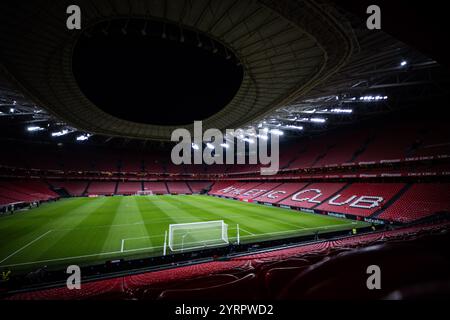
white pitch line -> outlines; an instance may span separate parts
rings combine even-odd
[[[258,234],[243,236],[240,237],[249,237],[260,236],[276,234],[281,234],[288,233],[299,232],[307,230],[316,229],[324,229],[333,228],[337,226],[335,225],[326,225],[328,226],[316,227],[305,228],[290,230],[274,232],[271,232]],[[351,223],[347,224],[344,224],[338,225],[343,227],[345,226],[349,226],[353,224]]]
[[[29,262],[15,264],[5,265],[0,266],[2,267],[11,267],[42,263],[58,261],[73,260],[82,258],[86,258],[96,256],[110,255],[123,253],[140,251],[161,248],[164,246],[156,246],[154,247],[150,247],[140,248],[125,250],[115,251],[100,253],[85,255],[76,256],[61,258],[51,259]],[[327,225],[329,226],[315,227],[291,230],[277,232],[273,232],[241,236],[241,238],[245,238],[275,234],[292,233],[306,230],[323,228],[327,228],[336,227],[333,225]],[[48,232],[42,235],[15,252],[0,262],[0,264],[11,256],[22,250],[26,247],[37,241],[49,233],[55,230],[49,230]],[[354,224],[353,223],[344,224],[340,225],[341,227]],[[249,231],[244,230],[242,231],[250,233]],[[235,229],[234,227],[229,229]],[[125,238],[121,240],[126,240]],[[185,244],[190,244],[189,242]]]
[[[111,252],[101,253],[85,255],[69,257],[53,259],[41,260],[37,261],[29,262],[15,264],[5,265],[1,267],[9,267],[27,265],[41,263],[57,261],[61,261],[80,258],[85,258],[89,257],[96,256],[104,255],[122,253],[119,251],[113,251]]]
[[[244,232],[249,234],[253,236],[255,235],[255,234],[245,229],[240,227],[239,230],[245,231]]]
[[[1,259],[0,264],[7,260],[16,254],[23,250],[29,246],[42,238],[54,230],[50,230],[48,231],[37,238],[33,240],[27,244],[15,251],[8,256],[2,260]]]
[[[50,262],[59,261],[72,260],[97,256],[109,255],[113,255],[115,254],[131,252],[140,251],[154,249],[161,248],[164,246],[157,246],[153,247],[149,247],[133,249],[125,250],[123,252],[119,251],[113,251],[100,253],[85,255],[66,257],[62,258],[50,259],[35,261],[22,263],[6,265],[2,265],[1,267],[10,267],[27,265],[34,264]]]
[[[121,244],[121,252],[125,251],[124,250],[124,245],[125,239],[122,239]]]
[[[163,234],[159,234],[161,235],[149,236],[136,237],[130,238],[126,238],[122,240],[131,240],[144,239],[157,238],[162,237],[165,235]]]

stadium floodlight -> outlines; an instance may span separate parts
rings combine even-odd
[[[311,118],[310,121],[316,123],[325,123],[326,121],[326,119],[322,118]]]
[[[91,134],[83,134],[85,135],[81,135],[76,138],[77,141],[83,141],[88,140],[91,136]]]
[[[304,129],[303,126],[287,125],[286,128],[291,129],[298,130],[302,130]]]
[[[54,132],[51,134],[53,138],[54,137],[58,137],[63,136],[69,133],[69,130],[65,129],[62,129],[64,130],[58,132]]]
[[[223,246],[229,244],[228,235],[228,225],[222,220],[217,221],[211,221],[187,223],[175,224],[170,224],[168,234],[168,246],[172,252],[201,249],[211,247]]]
[[[401,60],[400,66],[402,66],[403,67],[407,65],[409,63],[405,60],[403,60],[402,62]]]
[[[349,114],[353,112],[353,110],[351,109],[345,109],[335,108],[337,109],[332,109],[331,112],[336,113],[342,113]]]
[[[284,135],[284,132],[278,129],[274,129],[270,130],[271,133],[276,135],[280,136]]]
[[[28,128],[27,126],[27,131],[31,132],[40,131],[44,130],[44,128],[37,126],[29,126]]]
[[[388,98],[388,96],[382,96],[380,95],[374,96],[368,95],[370,96],[362,96],[358,99],[366,102],[370,102],[383,100],[387,100]]]
[[[199,150],[199,146],[197,144],[193,143],[191,144],[192,148],[192,149],[197,150]]]
[[[209,143],[205,144],[207,145],[207,148],[211,149],[215,149],[215,146],[213,144]]]
[[[229,148],[229,144],[227,143],[221,143],[220,145],[225,148]]]
[[[262,135],[260,134],[256,136],[258,137],[258,138],[266,141],[267,139],[268,141],[268,136],[266,135]]]
[[[10,113],[14,113],[15,111],[15,109],[13,108],[11,108],[9,109]]]

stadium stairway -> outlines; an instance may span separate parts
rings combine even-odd
[[[193,191],[190,185],[188,184],[190,183],[186,183],[188,189],[191,195],[192,193],[193,195]]]
[[[312,207],[312,209],[316,208],[324,203],[326,203],[336,195],[349,188],[352,184],[353,183],[350,183],[346,184],[341,188],[337,191],[329,196],[330,197],[325,198],[322,202],[317,204]]]
[[[65,188],[61,187],[60,188],[49,185],[49,187],[52,191],[56,193],[62,198],[66,198],[70,197],[70,195],[68,191]]]
[[[88,181],[88,182],[85,189],[82,194],[82,196],[86,196],[88,193],[88,191],[92,182],[93,181]]]
[[[350,160],[349,161],[350,163],[354,163],[357,158],[366,151],[367,148],[372,141],[373,141],[374,137],[368,137],[367,139],[360,148],[357,149]]]
[[[119,182],[120,181],[117,181],[114,188],[114,195],[117,195],[118,194]]]
[[[367,217],[374,219],[381,215],[384,211],[388,208],[399,199],[401,198],[403,194],[404,194],[411,188],[413,184],[406,184],[396,195],[386,202],[386,204],[381,208],[377,211]]]

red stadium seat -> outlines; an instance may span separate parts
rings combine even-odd
[[[419,183],[413,185],[397,200],[388,208],[377,217],[381,219],[391,220],[401,222],[409,222],[426,217],[441,212],[450,212],[450,183]]]
[[[293,194],[301,189],[306,186],[306,183],[284,183],[279,186],[266,193],[265,194],[254,199],[255,201],[267,203],[277,203]]]
[[[400,183],[355,183],[340,192],[332,198],[319,205],[316,209],[325,211],[356,215],[359,216],[368,216],[383,208],[406,184]]]

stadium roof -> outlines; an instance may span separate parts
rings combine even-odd
[[[93,133],[132,138],[157,139],[168,139],[175,127],[137,123],[118,118],[101,110],[83,94],[74,76],[72,60],[74,49],[78,41],[100,23],[120,18],[130,21],[140,20],[143,28],[146,21],[156,20],[201,34],[223,45],[225,51],[229,50],[237,57],[244,70],[242,83],[233,99],[220,111],[204,120],[204,128],[236,128],[302,95],[343,66],[352,54],[354,39],[351,31],[335,13],[321,10],[316,3],[309,1],[264,1],[210,0],[189,2],[185,1],[125,1],[115,2],[103,0],[87,1],[34,1],[26,6],[16,2],[5,1],[1,3],[2,20],[0,49],[3,66],[10,78],[34,101],[49,112],[78,129]],[[82,8],[83,31],[69,31],[66,27],[66,7],[75,3]],[[170,108],[170,105],[161,104],[158,108]]]
[[[40,0],[25,5],[12,1],[1,1],[0,54],[4,80],[0,79],[0,117],[7,116],[10,123],[47,126],[53,129],[93,134],[104,139],[147,140],[168,140],[173,129],[194,119],[204,120],[204,128],[240,128],[270,126],[286,129],[291,133],[320,131],[406,106],[409,102],[448,94],[448,72],[437,63],[383,32],[366,30],[365,20],[348,13],[332,2],[319,0],[236,1],[230,0],[167,1],[61,1],[55,2]],[[139,37],[161,43],[170,42],[192,57],[200,50],[205,53],[201,68],[189,88],[186,79],[170,88],[177,99],[164,99],[171,91],[151,95],[151,90],[139,97],[129,92],[136,83],[116,70],[102,77],[89,79],[89,70],[95,68],[100,60],[91,59],[85,64],[76,61],[78,52],[83,59],[104,45],[95,47],[97,40],[135,39]],[[206,89],[212,98],[196,105],[190,105],[203,93],[199,90],[190,98],[181,94],[186,87],[191,89],[209,82],[217,87],[230,82],[230,88],[211,93],[210,87]],[[66,9],[69,4],[78,4],[82,9],[82,32],[70,31],[65,27]],[[164,60],[162,52],[150,65],[142,66],[144,71],[159,64],[166,66],[170,59]],[[153,116],[147,116],[134,101],[144,100]],[[202,72],[213,67],[223,64],[219,76]],[[123,88],[122,92],[111,86],[116,79]],[[133,72],[138,72],[140,60],[136,59]],[[133,103],[123,106],[123,100],[128,96]],[[180,72],[191,70],[179,64]],[[201,75],[208,77],[207,81],[198,81]],[[187,107],[179,106],[180,101],[187,101]],[[113,51],[110,63],[116,61]],[[149,82],[157,86],[157,79]]]

